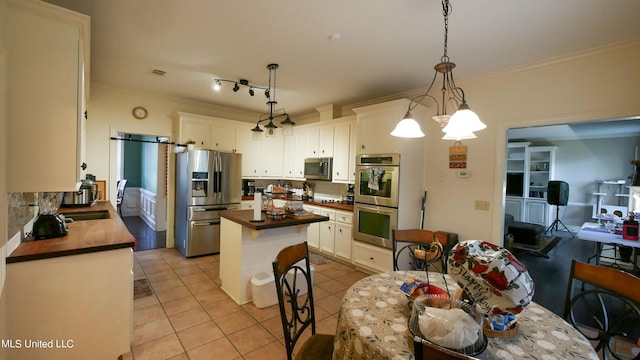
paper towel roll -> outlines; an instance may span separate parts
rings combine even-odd
[[[257,192],[255,193],[254,194],[254,211],[253,220],[261,220],[261,214],[262,202],[261,198],[263,193]]]

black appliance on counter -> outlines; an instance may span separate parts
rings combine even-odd
[[[243,178],[242,183],[243,196],[253,196],[256,190],[255,184],[255,180],[244,179]]]
[[[68,231],[64,219],[57,215],[57,212],[63,200],[64,193],[60,192],[40,192],[38,196],[39,215],[33,225],[32,234],[33,239],[37,240],[61,237],[67,235]]]

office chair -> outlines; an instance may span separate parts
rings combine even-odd
[[[556,215],[555,219],[551,224],[545,231],[545,233],[552,232],[555,226],[555,231],[558,231],[558,224],[562,225],[563,228],[568,231],[572,238],[576,236],[559,218],[559,206],[566,206],[568,202],[569,190],[569,186],[567,182],[561,181],[549,181],[547,187],[547,202],[551,205],[556,205]]]
[[[625,344],[635,344],[640,334],[640,329],[638,325],[640,321],[640,278],[626,272],[612,268],[580,262],[573,259],[572,263],[565,300],[563,318],[569,322],[593,344],[596,352],[602,351],[602,358],[606,360],[611,356],[616,359],[640,359],[640,354],[633,355],[630,350],[631,346],[625,346]],[[579,284],[579,290],[575,290]]]
[[[278,254],[273,264],[273,268],[280,311],[288,360],[292,360],[294,347],[307,328],[311,327],[311,335],[297,351],[296,359],[310,360],[331,359],[333,353],[334,335],[316,334],[316,329],[312,282],[307,242],[285,247]]]

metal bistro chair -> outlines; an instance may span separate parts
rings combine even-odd
[[[640,284],[640,278],[626,272],[612,268],[580,262],[574,259],[572,263],[564,309],[564,318],[568,321],[590,341],[596,351],[602,351],[602,358],[606,360],[611,356],[616,359],[640,359],[640,353],[634,356],[631,351],[640,336]]]
[[[293,352],[297,342],[307,328],[311,327],[311,335],[296,352],[296,359],[310,360],[323,359],[331,359],[333,351],[334,335],[316,334],[315,316],[311,273],[307,242],[285,247],[278,254],[273,264],[273,268],[280,311],[288,360],[293,359]]]
[[[407,270],[405,265],[408,265],[409,270],[423,270],[428,271],[429,265],[435,266],[435,262],[440,266],[433,268],[439,272],[446,273],[446,255],[443,247],[447,245],[446,236],[442,237],[437,236],[437,233],[429,230],[417,229],[407,229],[403,230],[395,229],[392,232],[393,260],[393,270]]]
[[[127,179],[122,179],[117,182],[117,210],[121,218],[122,216],[122,212],[121,210],[124,198],[124,195],[127,182]]]

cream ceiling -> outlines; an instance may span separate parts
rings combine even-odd
[[[266,87],[268,83],[267,63],[278,63],[277,80],[277,104],[293,115],[314,112],[316,106],[327,104],[344,105],[426,87],[433,76],[433,65],[439,62],[443,52],[443,21],[440,0],[324,0],[320,1],[270,0],[48,0],[46,1],[92,16],[91,80],[100,82],[155,92],[263,113],[267,111],[264,95],[249,96],[247,87],[234,94],[229,85],[218,93],[210,89],[214,78],[247,79],[251,84]],[[458,84],[467,78],[640,37],[640,0],[452,0],[453,11],[450,17],[448,55],[457,65],[454,74]],[[152,69],[165,70],[166,76],[153,75]]]

